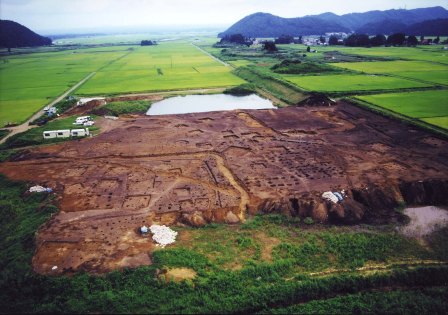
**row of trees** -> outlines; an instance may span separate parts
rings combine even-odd
[[[254,41],[254,39],[248,38],[246,37],[241,34],[231,34],[225,36],[218,42],[216,46],[220,46],[229,44],[238,45],[242,45],[251,46]]]
[[[157,42],[156,41],[146,40],[142,40],[141,42],[141,46],[146,46],[157,45]]]
[[[412,35],[406,37],[405,33],[396,33],[387,37],[383,34],[379,34],[373,37],[369,37],[368,35],[364,34],[353,34],[348,37],[342,42],[335,36],[330,36],[328,44],[331,45],[338,45],[343,44],[347,46],[355,47],[359,47],[382,46],[384,45],[389,46],[401,46],[405,45],[410,46],[415,46],[420,43],[425,43],[424,36],[421,36],[419,41],[416,36]],[[440,38],[438,37],[432,41],[433,40],[426,40],[437,44],[440,42]]]

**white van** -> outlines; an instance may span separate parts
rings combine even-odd
[[[72,124],[78,125],[82,125],[86,122],[91,120],[91,117],[89,116],[83,116],[76,118],[76,119],[75,123]]]

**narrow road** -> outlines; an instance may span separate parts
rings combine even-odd
[[[209,56],[213,59],[227,67],[232,67],[231,65],[219,59],[206,51],[193,43],[191,44],[205,54]]]
[[[65,97],[76,89],[88,80],[94,75],[97,73],[93,72],[73,86],[71,88],[41,109],[41,110],[36,113],[25,122],[20,125],[14,127],[6,128],[11,131],[7,136],[0,140],[0,144],[4,143],[8,138],[14,135],[28,130],[37,126],[29,125],[29,123],[32,121],[38,118],[45,113],[44,112],[43,108],[47,106],[52,106],[64,99]]]

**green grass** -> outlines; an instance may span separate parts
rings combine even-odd
[[[373,62],[361,62],[341,63],[337,63],[333,64],[333,66],[347,69],[369,73],[397,73],[411,71],[448,71],[448,65],[444,65],[435,63],[420,61],[375,61]]]
[[[437,117],[443,118],[444,116],[448,116],[448,105],[447,101],[448,97],[448,91],[444,90],[438,91],[425,91],[417,92],[397,93],[379,94],[373,95],[357,96],[357,98],[393,111],[414,118],[430,118]],[[444,120],[440,120],[441,123]]]
[[[283,75],[283,78],[302,88],[310,91],[329,92],[347,92],[381,90],[404,89],[414,88],[429,87],[430,85],[423,83],[393,77],[370,75],[342,74],[344,75],[312,76]]]
[[[422,118],[420,119],[430,124],[443,128],[448,129],[448,116],[443,116],[445,117],[438,117],[426,118]]]
[[[392,74],[404,77],[412,78],[426,81],[441,84],[448,85],[448,65],[443,65],[443,64],[420,61],[394,61],[380,62],[363,62],[341,63],[335,63],[334,66],[346,69],[368,73],[379,73]]]
[[[10,133],[10,131],[5,129],[6,130],[0,130],[0,139],[4,138],[6,136]]]
[[[9,123],[21,123],[58,96],[92,72],[97,70],[106,64],[110,63],[126,54],[129,47],[111,47],[69,50],[62,51],[9,56],[0,58],[0,126]]]
[[[343,72],[343,70],[323,63],[301,62],[295,61],[285,60],[280,63],[275,65],[271,69],[275,72],[281,74],[299,74],[303,75],[327,73],[332,72]]]
[[[235,73],[239,76],[252,84],[257,87],[268,92],[276,97],[281,100],[289,104],[296,104],[305,99],[306,95],[297,88],[292,85],[292,86],[287,83],[280,80],[276,79],[268,74],[259,71],[253,68],[243,67],[235,70]]]
[[[379,292],[366,292],[358,293],[300,304],[288,307],[261,311],[262,314],[445,314],[448,308],[448,302],[447,298],[448,292],[448,287],[438,287],[433,288],[406,290],[398,290]]]
[[[103,114],[118,116],[125,114],[139,114],[146,113],[151,106],[151,102],[147,101],[121,101],[119,102],[113,102],[94,110],[94,113],[98,112],[98,114],[105,115]]]
[[[75,121],[77,116],[74,116],[66,118],[49,121],[46,125],[30,129],[27,131],[12,136],[5,141],[0,147],[1,150],[27,146],[52,143],[63,142],[65,141],[78,139],[80,138],[74,137],[65,138],[45,139],[43,137],[43,132],[50,130],[75,129],[80,128],[86,128],[83,126],[72,125]],[[94,126],[90,126],[88,131],[93,132],[99,129]]]
[[[116,62],[104,68],[78,90],[78,94],[87,95],[110,94],[155,91],[175,90],[232,86],[244,83],[244,81],[230,73],[231,69],[214,60],[189,43],[185,42],[165,42],[156,46],[138,47],[130,54]]]

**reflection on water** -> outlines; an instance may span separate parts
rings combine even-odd
[[[254,94],[246,96],[235,96],[223,94],[215,94],[213,95],[192,95],[172,97],[152,104],[146,115],[153,115],[180,114],[203,112],[218,111],[240,109],[268,109],[275,108],[271,102]]]

